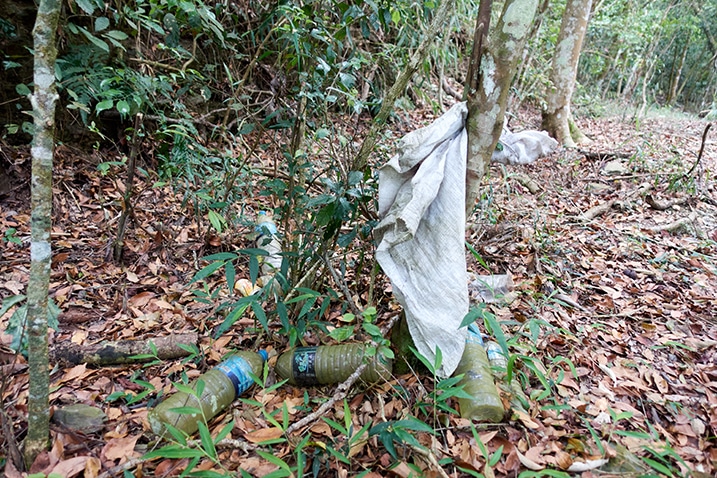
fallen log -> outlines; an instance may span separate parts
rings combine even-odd
[[[191,353],[183,346],[197,345],[199,338],[197,333],[187,333],[154,338],[146,340],[127,340],[111,342],[103,342],[91,345],[83,345],[72,343],[58,343],[50,351],[50,361],[65,366],[83,363],[94,365],[108,365],[146,362],[157,359],[169,360],[187,356]]]

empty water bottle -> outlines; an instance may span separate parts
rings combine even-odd
[[[302,385],[313,385],[339,383],[344,381],[366,360],[367,366],[360,376],[361,381],[372,383],[389,379],[392,371],[392,364],[391,360],[378,353],[371,356],[366,355],[366,344],[343,344],[341,345],[310,347],[300,347],[287,351],[278,357],[275,367],[277,375],[282,379],[287,379],[289,384]]]
[[[215,367],[198,377],[191,386],[195,393],[177,392],[169,397],[148,413],[148,421],[152,430],[159,435],[165,435],[167,431],[165,424],[167,424],[190,435],[197,431],[199,421],[208,421],[230,405],[233,401],[254,384],[250,374],[261,375],[263,364],[267,357],[267,352],[262,350],[258,353],[243,351],[237,352]],[[204,384],[201,395],[197,398],[198,385],[200,381]]]
[[[488,341],[485,346],[489,362],[491,366],[496,372],[496,377],[500,379],[505,386],[501,387],[510,394],[511,398],[510,402],[512,408],[525,411],[525,407],[529,402],[527,397],[524,392],[520,383],[513,374],[509,384],[507,381],[507,369],[508,361],[500,345],[495,342]]]
[[[463,385],[463,389],[471,398],[458,398],[461,416],[472,420],[496,423],[502,421],[504,414],[504,410],[500,395],[495,385],[486,353],[479,330],[475,324],[470,324],[468,328],[465,349],[455,373],[456,375],[463,374],[463,379],[458,383]]]
[[[268,254],[262,258],[261,265],[261,271],[263,276],[268,276],[273,275],[276,271],[281,269],[282,259],[281,253],[282,251],[281,244],[277,237],[277,227],[272,218],[268,215],[266,211],[261,211],[258,215],[255,229],[259,234],[256,241],[257,247],[266,251]]]

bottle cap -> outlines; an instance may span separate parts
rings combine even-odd
[[[276,225],[271,218],[267,215],[266,211],[260,211],[257,219],[257,223],[255,226],[255,231],[259,233],[262,236],[272,235],[276,235],[278,231]]]
[[[268,353],[266,350],[262,349],[258,352],[264,361],[268,360]]]

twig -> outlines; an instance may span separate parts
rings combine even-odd
[[[626,197],[639,196],[640,196],[649,192],[653,187],[651,183],[645,182],[644,182],[636,189],[626,194]]]
[[[133,186],[136,164],[136,159],[139,153],[139,148],[141,141],[138,137],[138,132],[142,119],[143,115],[138,113],[135,117],[132,139],[132,144],[127,166],[127,175],[125,183],[125,190],[122,199],[122,213],[119,220],[117,234],[113,246],[113,255],[116,262],[121,262],[124,245],[124,239],[128,217],[132,214]]]
[[[293,287],[287,294],[283,301],[287,301],[291,299],[299,288],[303,286],[303,285],[316,271],[321,262],[317,260],[309,269],[306,273]]]
[[[150,66],[155,68],[159,68],[175,72],[181,73],[183,70],[174,66],[155,61],[138,58],[130,58],[130,60],[138,63]]]
[[[126,462],[114,467],[99,475],[97,478],[111,478],[123,475],[125,471],[129,470],[146,461],[148,461],[141,457],[139,458],[130,458]]]
[[[442,80],[442,88],[447,94],[460,101],[462,101],[462,94],[452,87],[447,81],[445,77]]]
[[[181,72],[185,72],[191,63],[193,63],[195,59],[197,43],[198,39],[201,34],[200,35],[196,35],[193,40],[193,44],[191,56],[182,66],[181,68]]]
[[[410,444],[411,448],[425,458],[429,463],[442,478],[450,478],[450,477],[441,466],[438,461],[434,453],[430,450],[424,447],[413,444]]]
[[[332,265],[329,258],[327,253],[321,257],[326,266],[330,272],[335,283],[341,290],[345,297],[345,298],[349,305],[349,307],[356,317],[360,317],[362,313],[358,305],[354,302],[349,289],[344,280],[340,277],[335,269]]]
[[[384,130],[386,121],[393,110],[396,99],[403,94],[412,76],[423,63],[429,49],[438,34],[444,27],[445,22],[453,8],[454,0],[446,0],[441,2],[435,12],[427,31],[419,45],[411,56],[405,69],[401,71],[395,82],[389,89],[384,96],[381,107],[369,129],[351,166],[352,171],[363,171],[368,163],[368,158],[376,146],[379,132]]]
[[[696,161],[687,173],[683,175],[683,178],[686,179],[692,175],[696,168],[700,163],[704,150],[707,135],[713,123],[708,123],[705,128],[703,132],[701,146]]]
[[[325,402],[315,411],[289,426],[285,432],[288,435],[319,419],[322,416],[337,402],[345,398],[347,393],[351,386],[355,383],[368,365],[365,361],[342,383],[337,388],[333,396]]]
[[[339,401],[345,398],[349,390],[358,379],[369,364],[364,362],[343,382],[339,384],[333,396],[325,402],[315,411],[289,426],[284,433],[288,435],[300,429],[317,420]],[[382,334],[386,336],[397,320],[400,314],[396,314],[390,320],[386,327],[382,329]],[[371,345],[376,346],[375,342],[371,341]]]
[[[262,52],[264,46],[269,40],[273,32],[278,31],[279,27],[287,21],[287,17],[282,17],[273,27],[267,34],[257,48],[254,55],[251,60],[248,66],[246,67],[245,72],[241,80],[241,84],[245,85],[251,72],[258,61],[259,61],[261,52]]]
[[[104,342],[97,344],[77,344],[70,342],[59,342],[50,349],[50,356],[51,362],[65,366],[74,365],[81,363],[104,366],[109,365],[146,362],[157,358],[161,360],[169,360],[189,355],[188,351],[184,349],[182,345],[196,345],[199,340],[197,332],[159,337],[147,340],[127,340]]]
[[[385,326],[381,328],[381,333],[384,337],[388,335],[388,334],[392,329],[398,320],[401,318],[402,312],[397,312],[390,318],[388,322]]]
[[[5,439],[8,460],[17,470],[22,470],[24,465],[22,454],[19,447],[15,433],[13,429],[13,423],[8,414],[4,405],[3,410],[0,410],[0,416],[1,426]],[[3,393],[6,384],[3,382]],[[14,358],[17,359],[17,354]]]
[[[238,449],[246,453],[248,453],[256,448],[256,446],[243,440],[229,438],[225,438],[215,444],[216,448],[233,449]],[[199,448],[203,446],[200,440],[190,440],[187,443],[188,447]]]

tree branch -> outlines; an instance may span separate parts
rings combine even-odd
[[[427,30],[423,35],[423,39],[411,57],[408,64],[398,77],[383,99],[381,107],[364,140],[358,153],[352,162],[351,170],[358,171],[364,170],[368,163],[368,158],[376,146],[378,133],[383,127],[391,111],[396,100],[404,91],[409,81],[424,60],[429,47],[438,36],[440,31],[443,27],[455,0],[444,0],[439,6]]]

